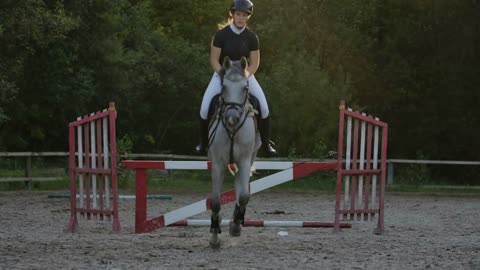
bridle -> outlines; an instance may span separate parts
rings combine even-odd
[[[227,133],[232,141],[233,138],[238,131],[244,124],[248,116],[245,112],[249,110],[247,107],[249,94],[249,85],[247,79],[247,84],[243,90],[245,93],[245,97],[243,103],[231,102],[226,102],[223,96],[226,87],[222,86],[220,100],[220,110],[219,115],[221,119],[223,125],[227,132]],[[243,115],[243,120],[238,123],[235,127],[229,128],[225,121],[224,115],[230,110],[236,110],[242,118]],[[223,86],[223,77],[222,79],[222,84]]]
[[[233,156],[233,152],[234,138],[238,132],[244,125],[248,117],[253,116],[255,112],[253,108],[248,99],[249,97],[249,84],[247,79],[247,84],[243,90],[245,93],[245,97],[242,103],[234,102],[226,102],[224,99],[225,87],[223,84],[224,77],[222,75],[221,78],[222,88],[220,96],[220,104],[219,109],[217,112],[217,122],[213,132],[209,139],[209,146],[211,145],[215,137],[216,131],[219,124],[221,122],[230,140],[230,164],[234,164]],[[233,127],[229,127],[225,120],[224,114],[230,110],[236,110],[240,114],[241,119],[237,125]]]

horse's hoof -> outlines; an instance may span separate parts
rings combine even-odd
[[[210,247],[213,249],[219,249],[221,245],[221,242],[219,237],[215,235],[216,236],[212,236],[212,238],[210,240]]]
[[[236,224],[232,221],[230,221],[229,226],[229,232],[230,236],[235,237],[239,237],[241,234],[241,228],[240,224]]]

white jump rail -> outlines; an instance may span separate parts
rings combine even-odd
[[[275,221],[253,220],[245,220],[242,226],[245,227],[295,227],[316,228],[320,228],[333,227],[335,223],[331,222],[305,221]],[[181,227],[188,226],[211,226],[211,220],[184,220],[168,225],[171,226]],[[351,223],[341,223],[340,228],[351,228]],[[220,225],[225,226],[229,225],[230,220],[222,220]]]

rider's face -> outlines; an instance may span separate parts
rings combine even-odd
[[[237,28],[244,28],[249,18],[249,14],[248,13],[244,11],[237,10],[233,12],[233,21],[234,23]]]

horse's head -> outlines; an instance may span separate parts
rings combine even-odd
[[[222,79],[223,86],[221,96],[222,94],[223,103],[226,105],[224,117],[225,123],[233,127],[238,123],[248,99],[248,79],[246,75],[246,69],[248,65],[247,59],[243,57],[238,61],[233,61],[226,57],[225,56],[223,64],[223,81]]]

